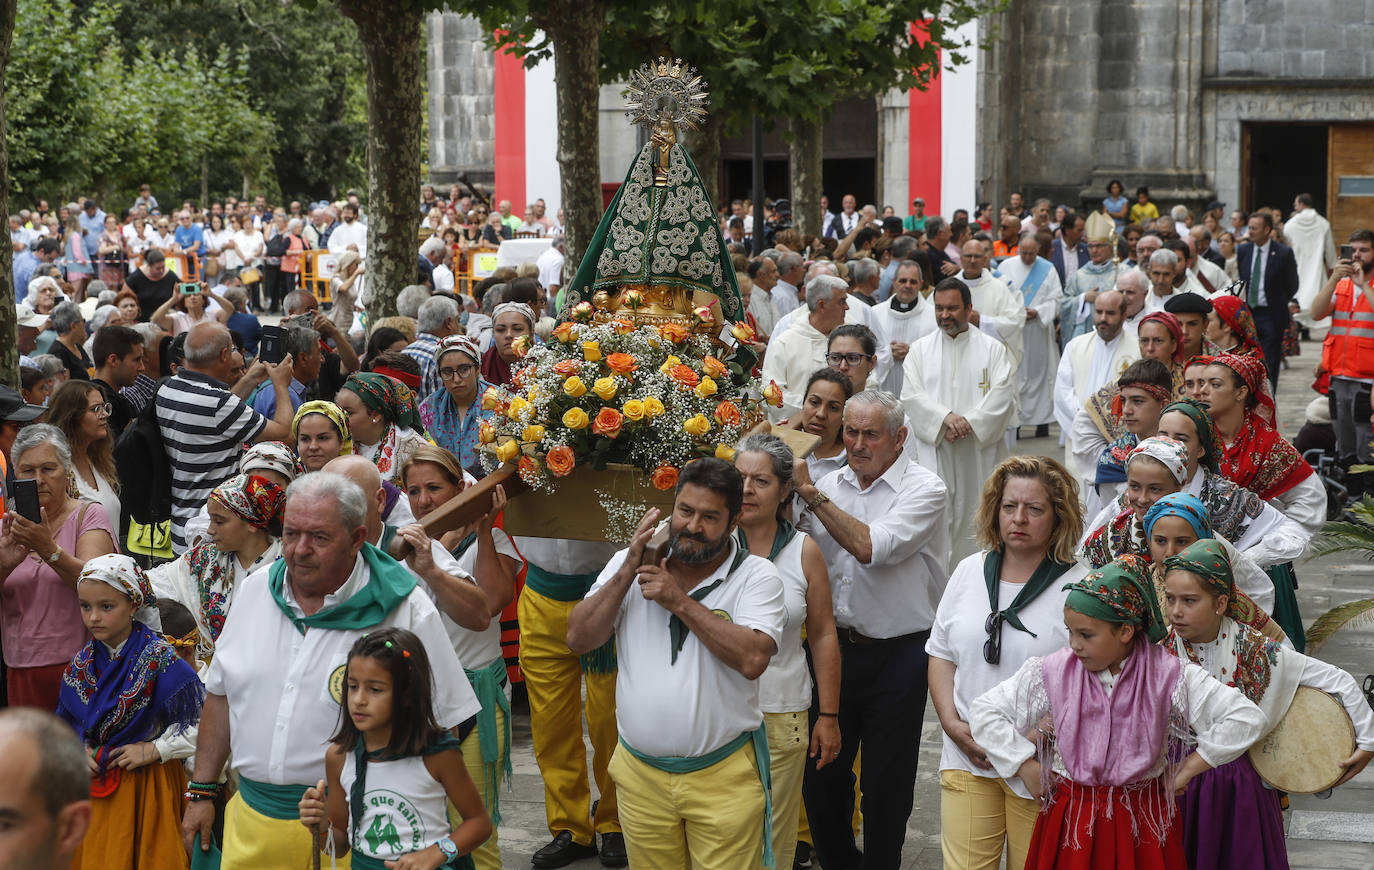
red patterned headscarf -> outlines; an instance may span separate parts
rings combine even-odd
[[[1275,419],[1275,404],[1269,389],[1267,369],[1262,357],[1245,354],[1227,353],[1214,357],[1211,364],[1224,366],[1232,370],[1241,378],[1256,401],[1255,413],[1271,425]]]
[[[1248,305],[1239,297],[1227,295],[1219,295],[1211,299],[1215,313],[1237,335],[1246,351],[1262,358],[1263,352],[1258,340],[1258,336],[1252,312]]]
[[[1173,363],[1179,363],[1183,361],[1183,356],[1186,351],[1184,341],[1182,326],[1174,314],[1164,311],[1156,311],[1143,317],[1137,325],[1137,330],[1147,322],[1157,322],[1163,325],[1173,338],[1176,346],[1173,358]]]
[[[285,490],[261,476],[240,474],[228,480],[212,491],[210,498],[255,528],[265,530],[281,517],[284,510]]]

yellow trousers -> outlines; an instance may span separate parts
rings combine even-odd
[[[752,743],[747,743],[731,755],[706,769],[684,774],[670,774],[643,762],[619,746],[610,762],[610,772],[623,799],[621,815],[630,867],[658,870],[757,870],[762,867],[764,797]],[[791,867],[778,861],[776,868]]]
[[[617,744],[615,709],[615,674],[582,674],[578,656],[567,647],[568,616],[577,602],[561,602],[545,596],[526,586],[519,599],[519,618],[521,633],[520,665],[525,678],[531,713],[531,727],[535,756],[544,782],[546,818],[551,835],[570,830],[574,841],[583,845],[594,845],[594,834],[621,831],[615,787],[606,769]],[[586,680],[586,720],[593,751],[592,772],[600,797],[594,821],[590,815],[591,798],[583,732],[582,678]]]
[[[946,870],[998,870],[1005,845],[1007,856],[1007,870],[1023,870],[1039,809],[1037,801],[1020,797],[1000,778],[980,777],[963,770],[944,770],[940,772],[941,788],[941,845]]]
[[[790,870],[795,855],[799,817],[802,809],[801,788],[809,744],[807,710],[789,713],[764,713],[768,741],[772,790],[773,834],[773,848],[776,868]]]
[[[297,820],[279,820],[260,814],[247,805],[240,794],[235,794],[227,803],[224,831],[221,870],[311,870],[313,850],[311,833]],[[338,859],[337,866],[343,870],[351,867],[350,854]],[[322,862],[327,867],[329,860],[326,854]]]
[[[479,794],[485,797],[489,786],[486,765],[482,763],[479,729],[475,727],[459,747],[466,767]],[[502,870],[497,828],[493,826],[491,837],[471,853],[476,870]],[[499,754],[505,754],[505,712],[498,707],[495,711]],[[456,829],[462,821],[462,817],[450,802],[448,809],[450,824]],[[501,789],[498,783],[496,789]]]

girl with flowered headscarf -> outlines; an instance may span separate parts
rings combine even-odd
[[[1336,696],[1346,708],[1357,731],[1357,751],[1343,763],[1342,783],[1359,773],[1374,756],[1374,714],[1352,676],[1341,669],[1294,651],[1237,619],[1234,603],[1237,594],[1229,554],[1214,540],[1200,540],[1165,560],[1166,603],[1173,626],[1162,647],[1180,660],[1200,666],[1217,682],[1234,688],[1258,706],[1264,718],[1264,732],[1273,729],[1286,714],[1298,687],[1304,684]],[[1188,866],[1236,870],[1286,870],[1288,866],[1281,810],[1276,792],[1266,787],[1245,755],[1194,778],[1179,803]]]
[[[1011,677],[974,701],[970,721],[973,738],[1001,777],[1020,776],[1044,802],[1032,837],[1027,866],[1185,868],[1181,828],[1175,822],[1174,792],[1206,769],[1239,758],[1262,733],[1263,718],[1256,705],[1211,679],[1201,668],[1179,661],[1153,642],[1166,634],[1145,562],[1128,555],[1068,585],[1064,617],[1070,633],[1070,646],[1048,656],[1031,658]],[[1193,750],[1174,763],[1171,745]]]
[[[1268,500],[1278,498],[1308,480],[1312,491],[1320,491],[1324,521],[1325,495],[1310,466],[1292,444],[1274,429],[1274,402],[1268,391],[1268,382],[1262,362],[1253,357],[1224,354],[1214,358],[1208,370],[1208,384],[1204,389],[1204,396],[1222,439],[1218,456],[1221,474]],[[1237,388],[1242,385],[1247,389],[1244,404],[1236,399]]]
[[[197,658],[208,662],[213,656],[216,642],[229,613],[233,597],[241,581],[251,573],[274,562],[281,554],[280,538],[286,490],[261,475],[240,474],[227,480],[212,491],[207,505],[210,521],[207,538],[198,543],[176,560],[153,569],[149,574],[154,589],[159,595],[179,602],[192,613],[198,628]]]
[[[1186,451],[1182,444],[1171,439],[1156,436],[1145,439],[1129,452],[1126,461],[1126,492],[1121,496],[1123,507],[1116,503],[1107,505],[1087,528],[1093,529],[1084,538],[1082,556],[1094,568],[1101,568],[1121,555],[1148,556],[1148,548],[1141,523],[1148,508],[1159,498],[1181,488],[1186,467]]]
[[[1227,294],[1221,294],[1210,298],[1214,309],[1208,316],[1206,338],[1216,344],[1222,353],[1232,353],[1256,356],[1263,362],[1263,351],[1260,345],[1253,315],[1247,303],[1238,297]]]
[[[89,750],[93,764],[91,824],[70,865],[81,870],[134,870],[145,867],[187,868],[189,863],[179,831],[186,774],[180,759],[163,760],[152,741],[159,736],[181,733],[198,722],[205,689],[194,671],[161,636],[156,600],[146,575],[130,557],[114,554],[88,560],[76,584],[83,618],[91,637],[65,670],[56,714],[71,725]]]
[[[355,452],[372,460],[385,481],[395,481],[400,468],[413,450],[431,441],[426,437],[415,393],[403,383],[381,374],[364,372],[350,374],[335,398],[335,404],[347,414],[347,423],[353,439]]]

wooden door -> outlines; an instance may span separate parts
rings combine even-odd
[[[1374,229],[1374,124],[1332,124],[1330,128],[1328,193],[1329,213],[1327,217],[1332,226],[1333,235],[1338,246],[1357,228]]]

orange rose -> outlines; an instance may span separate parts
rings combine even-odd
[[[704,359],[702,365],[704,373],[713,378],[720,378],[728,373],[728,368],[723,362],[716,358],[708,355]]]
[[[638,362],[633,355],[624,353],[613,353],[606,357],[606,363],[611,372],[620,375],[627,375],[636,370],[638,366]]]
[[[593,434],[602,435],[614,439],[619,435],[623,424],[623,416],[613,408],[603,407],[598,413],[592,425]]]
[[[635,330],[635,326],[632,322],[621,319],[613,319],[609,324],[617,334],[626,334]]]
[[[679,473],[677,468],[670,465],[664,464],[655,468],[651,475],[651,482],[654,487],[661,491],[665,491],[672,490],[676,485]]]
[[[781,388],[777,385],[775,381],[770,380],[769,384],[763,391],[763,398],[767,403],[776,407],[783,407],[783,394]]]
[[[579,361],[568,359],[557,362],[553,367],[553,370],[562,377],[567,378],[577,374],[580,370],[581,365]]]
[[[536,460],[528,456],[521,456],[518,465],[518,472],[521,477],[527,480],[538,477],[539,466]]]
[[[690,389],[696,387],[699,382],[699,376],[688,366],[684,364],[679,364],[672,369],[669,373],[670,378],[684,387]]]
[[[741,410],[732,402],[726,401],[720,403],[715,410],[714,415],[717,421],[724,426],[729,426],[738,425],[742,418]]]
[[[737,322],[732,326],[731,333],[737,340],[745,342],[753,342],[756,337],[755,331],[749,326],[747,322]]]
[[[669,323],[658,327],[659,335],[664,339],[677,344],[685,342],[691,336],[691,331],[686,327],[679,324]]]
[[[548,468],[553,475],[559,477],[564,477],[571,473],[575,465],[575,456],[571,447],[561,445],[551,449],[546,456],[546,463]]]
[[[565,321],[557,325],[553,331],[553,335],[559,342],[568,343],[574,339],[573,324],[571,321]]]

